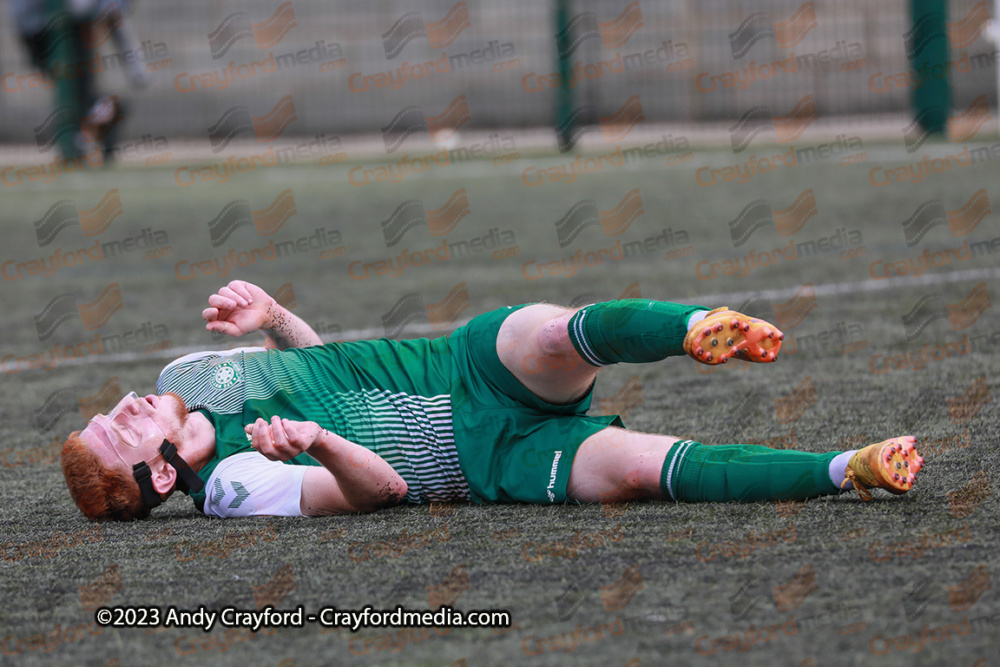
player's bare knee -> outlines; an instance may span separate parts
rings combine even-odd
[[[556,331],[559,327],[553,325],[553,320],[559,320],[572,310],[550,304],[532,304],[508,316],[499,329],[497,346],[502,358],[507,357],[530,355],[535,356],[556,353],[560,345]],[[568,333],[565,340],[568,344]]]
[[[660,479],[665,458],[670,446],[679,440],[675,437],[622,431],[619,439],[626,444],[619,455],[618,460],[622,488],[637,498],[661,498]]]
[[[615,465],[609,465],[605,473],[605,477],[600,486],[602,490],[598,492],[598,500],[603,503],[612,502],[624,502],[639,499],[645,497],[642,470],[637,466],[632,466],[628,461],[623,464]]]
[[[576,352],[568,335],[568,324],[571,314],[567,313],[550,319],[543,323],[536,334],[535,341],[540,354],[547,356],[561,356]]]
[[[636,492],[640,492],[645,488],[644,481],[644,467],[641,461],[634,459],[627,462],[623,480],[623,485],[631,491]]]

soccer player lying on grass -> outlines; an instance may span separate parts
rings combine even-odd
[[[312,329],[254,284],[235,280],[212,296],[203,314],[208,329],[235,336],[265,331],[267,347],[190,354],[165,366],[157,383],[158,395],[127,396],[107,415],[96,415],[83,431],[72,433],[62,448],[62,467],[72,498],[88,518],[126,520],[145,517],[177,488],[189,495],[204,515],[226,517],[254,515],[312,516],[371,511],[405,502],[451,501],[560,503],[663,499],[719,502],[809,498],[854,488],[867,500],[876,486],[898,495],[909,490],[923,462],[911,437],[894,438],[858,451],[811,453],[740,444],[708,446],[689,440],[625,430],[618,416],[586,416],[598,370],[607,364],[652,362],[686,353],[701,363],[718,364],[735,357],[761,362],[774,362],[784,336],[775,326],[733,311],[637,299],[619,300],[573,309],[545,304],[506,307],[478,316],[445,338],[395,341],[386,339],[323,344]]]

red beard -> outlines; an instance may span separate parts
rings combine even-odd
[[[170,396],[176,399],[177,403],[171,403],[171,406],[179,424],[178,428],[178,432],[180,432],[184,429],[189,417],[189,411],[183,398],[179,395],[173,392],[166,392],[161,396]],[[168,434],[169,438],[175,434]]]

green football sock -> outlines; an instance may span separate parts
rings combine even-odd
[[[658,361],[667,357],[684,354],[683,341],[688,331],[687,323],[691,314],[709,309],[703,306],[685,305],[641,299],[623,299],[586,306],[573,315],[569,322],[569,337],[580,356],[592,366],[603,366],[615,363],[644,363]]]
[[[750,502],[764,500],[802,500],[818,496],[840,493],[840,489],[830,480],[830,462],[841,452],[813,453],[790,450],[778,450],[762,446],[737,444],[709,446],[689,440],[676,442],[668,451],[661,476],[661,489],[666,496],[674,500],[696,502]]]

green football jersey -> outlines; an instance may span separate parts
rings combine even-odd
[[[384,458],[408,484],[407,501],[413,503],[470,499],[469,488],[459,464],[452,417],[451,399],[453,370],[446,336],[433,340],[424,339],[396,341],[386,339],[336,343],[283,351],[246,348],[224,352],[195,353],[174,361],[163,370],[156,385],[158,393],[173,392],[181,396],[190,410],[199,410],[215,425],[216,454],[198,474],[206,483],[220,461],[232,455],[253,450],[243,427],[260,417],[269,420],[274,415],[296,421],[313,421]],[[304,452],[286,463],[296,465],[320,465]],[[203,508],[206,490],[190,494],[199,510]]]

